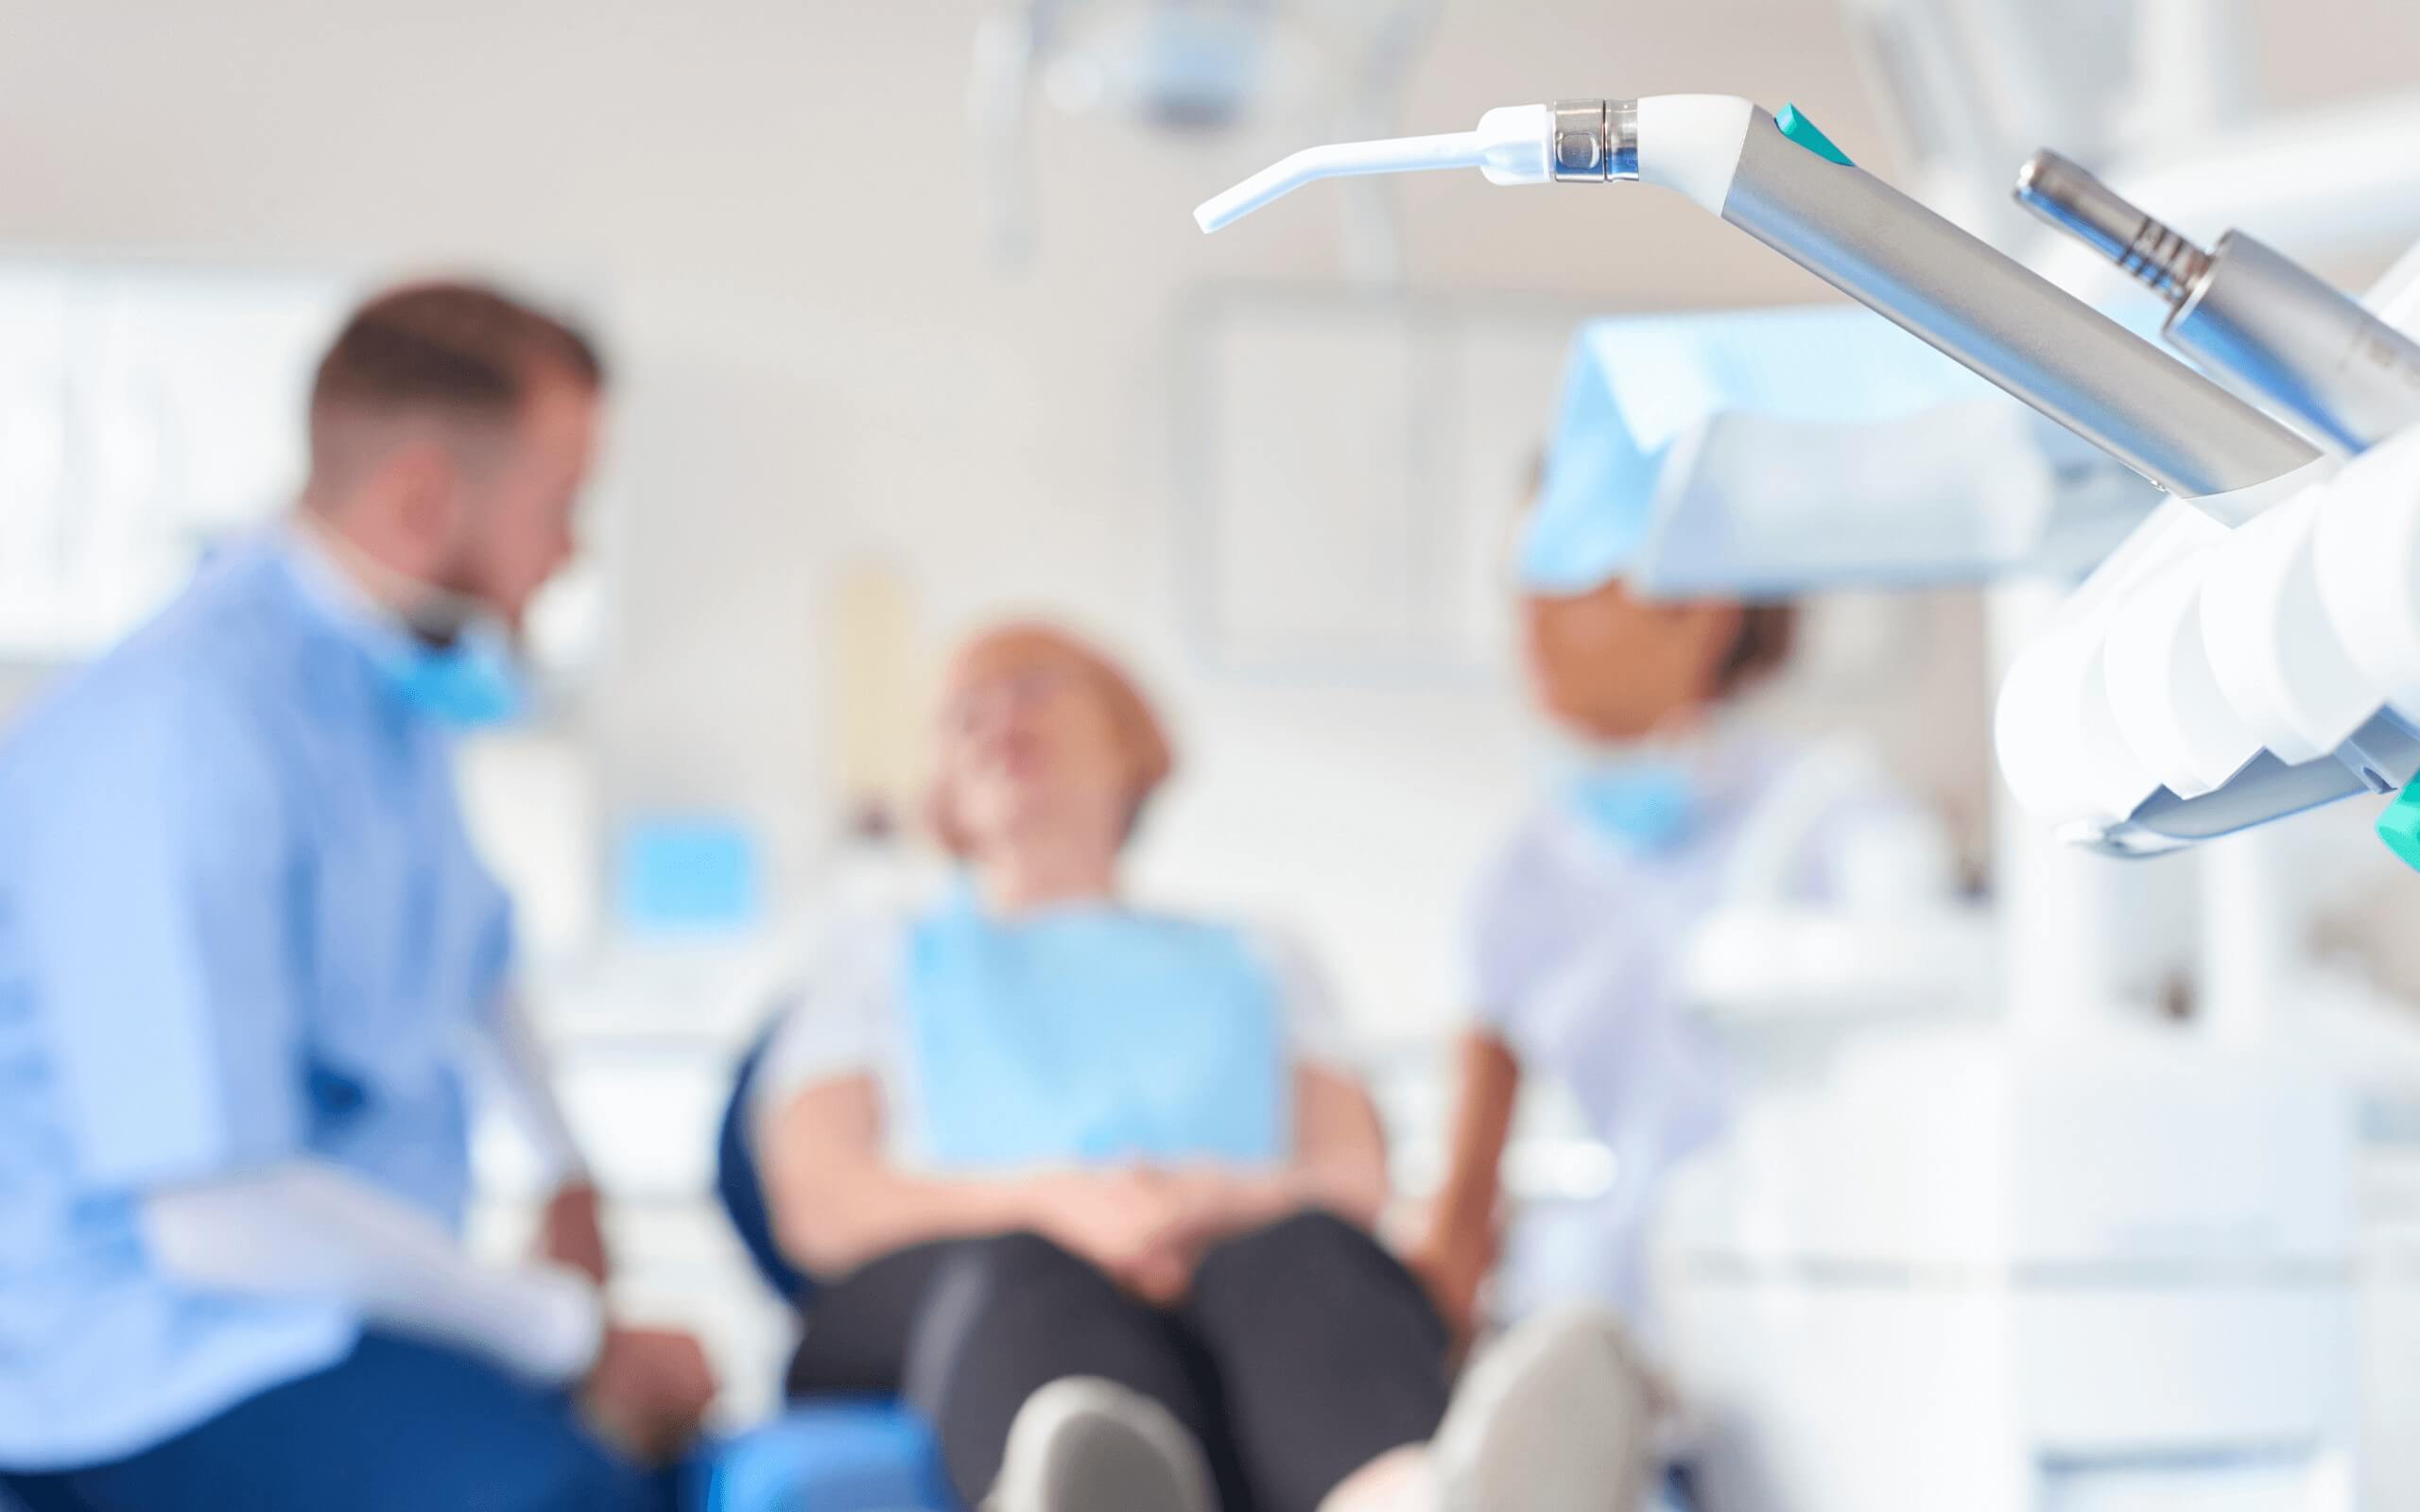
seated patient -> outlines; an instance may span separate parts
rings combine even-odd
[[[1232,1512],[1424,1506],[1495,1461],[1502,1487],[1461,1505],[1586,1510],[1619,1506],[1599,1431],[1564,1435],[1574,1485],[1600,1487],[1555,1500],[1555,1455],[1535,1435],[1541,1399],[1622,1413],[1630,1382],[1609,1339],[1575,1327],[1506,1353],[1485,1404],[1456,1412],[1454,1458],[1422,1450],[1447,1417],[1449,1335],[1419,1284],[1369,1234],[1387,1192],[1384,1143],[1371,1101],[1343,1061],[1332,1006],[1309,963],[1276,940],[1218,922],[1142,912],[1118,901],[1119,854],[1172,759],[1159,722],[1128,678],[1097,651],[1050,627],[1021,625],[982,635],[957,657],[946,682],[931,820],[965,870],[953,895],[915,917],[861,932],[828,959],[768,1051],[755,1116],[768,1196],[784,1247],[823,1285],[789,1377],[792,1395],[897,1394],[928,1416],[961,1496],[1012,1512],[1223,1507]]]

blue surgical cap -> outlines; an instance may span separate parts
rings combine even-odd
[[[1930,407],[1991,393],[1990,386],[1876,315],[1853,304],[1606,318],[1584,324],[1572,343],[1542,486],[1519,542],[1516,577],[1526,591],[1547,594],[1583,593],[1629,572],[1647,546],[1659,518],[1658,500],[1681,443],[1718,416],[1744,413],[1789,421],[1858,423],[1902,419]]]

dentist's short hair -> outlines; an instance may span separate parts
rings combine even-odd
[[[320,363],[311,393],[310,415],[315,449],[330,426],[351,417],[427,411],[471,419],[509,421],[543,378],[559,375],[592,390],[604,387],[606,369],[594,342],[577,326],[493,287],[474,283],[439,281],[401,285],[375,296],[354,313]]]

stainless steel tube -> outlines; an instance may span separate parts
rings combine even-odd
[[[2187,291],[2166,325],[2169,341],[2205,368],[2239,380],[2314,433],[2348,452],[2360,453],[2420,421],[2420,345],[2377,319],[2356,301],[2273,249],[2242,232],[2229,232],[2211,251],[2206,271]]]
[[[2307,440],[2039,276],[1863,171],[1822,158],[1785,136],[1769,113],[1757,110],[1722,213],[1724,218],[2171,491],[2189,496],[2220,494],[2263,483],[2305,466],[2320,454]]]
[[[2174,304],[2200,280],[2209,259],[2198,246],[2123,198],[2092,174],[2060,154],[2047,150],[2036,153],[2020,170],[2014,197],[2039,217],[2090,246]]]

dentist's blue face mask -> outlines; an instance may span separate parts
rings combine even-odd
[[[373,637],[372,654],[383,682],[398,702],[441,725],[465,731],[515,723],[527,713],[529,699],[513,636],[483,602],[472,595],[397,573],[349,543],[339,531],[313,528],[304,533],[320,550],[350,565],[354,576],[381,584],[391,601],[406,607],[381,614],[384,632]]]
[[[505,632],[482,622],[459,630],[444,644],[430,644],[415,637],[386,669],[390,686],[406,704],[441,724],[461,730],[492,729],[516,722],[526,713],[529,701],[522,670]]]
[[[1669,850],[1686,843],[1696,833],[1703,816],[1703,805],[1696,774],[1678,761],[1641,756],[1585,766],[1567,777],[1563,789],[1565,802],[1595,833],[1637,851],[1655,852]]]

